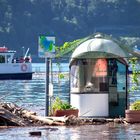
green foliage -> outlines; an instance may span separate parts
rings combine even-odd
[[[59,73],[58,75],[59,79],[64,79],[65,77],[63,73]]]
[[[132,103],[130,107],[131,109],[132,110],[140,110],[140,100],[139,100],[137,102],[136,100],[133,104]]]
[[[20,46],[24,46],[26,47],[30,46],[32,54],[37,55],[37,41],[35,41],[40,34],[45,34],[47,30],[48,35],[54,35],[59,45],[64,41],[72,39],[81,37],[85,35],[93,33],[97,30],[101,30],[115,35],[122,34],[122,27],[123,29],[123,34],[129,37],[131,32],[131,36],[139,36],[140,34],[139,26],[140,22],[140,1],[138,0],[23,0],[19,2],[7,0],[0,0],[0,41],[2,45],[5,41],[8,46],[12,47],[20,53]],[[130,27],[127,27],[129,22]],[[67,42],[65,45],[67,46]]]
[[[58,77],[60,80],[65,78],[64,74],[60,72],[61,66],[60,62],[57,62],[56,65],[57,65],[59,70]]]
[[[67,102],[63,102],[58,96],[53,103],[52,106],[53,111],[57,110],[61,110],[72,109],[73,107]]]
[[[131,75],[132,80],[132,84],[133,84],[130,88],[130,92],[132,92],[136,90],[138,90],[139,81],[138,80],[138,74],[140,74],[140,70],[139,72],[136,68],[136,65],[138,62],[137,63],[138,59],[137,57],[134,57],[130,59],[129,62],[131,64],[132,68],[132,77]]]
[[[78,39],[70,42],[63,42],[65,43],[61,46],[56,46],[56,57],[60,57],[68,53],[73,51],[78,45],[86,40],[86,38],[80,38],[82,39]]]

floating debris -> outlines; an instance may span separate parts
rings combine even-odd
[[[30,132],[28,133],[32,136],[41,136],[41,131],[32,131],[34,132]]]
[[[58,117],[48,116],[49,117],[39,116],[35,113],[37,112],[33,112],[20,107],[13,103],[0,103],[0,126],[35,126],[52,125],[88,125],[94,125],[108,123],[112,122],[113,123],[122,123],[126,124],[126,122],[124,118],[117,118],[113,119],[107,118],[93,118],[77,117],[73,115],[67,116]]]

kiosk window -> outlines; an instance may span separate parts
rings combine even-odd
[[[71,69],[71,87],[74,88],[78,88],[80,92],[95,92],[97,93],[103,91],[101,92],[105,92],[108,91],[108,87],[107,72],[107,60],[105,59],[80,59],[82,60],[77,60],[72,64]]]

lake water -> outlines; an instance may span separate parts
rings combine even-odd
[[[56,126],[36,127],[20,127],[4,129],[0,129],[0,140],[140,140],[140,125],[126,125],[126,126],[119,124],[121,125],[115,124],[108,124],[106,125],[87,125],[71,127],[59,126],[60,127]],[[42,135],[40,136],[30,136],[29,132],[33,132],[31,131],[41,131]]]
[[[140,140],[140,124],[130,125],[106,124],[108,125],[95,125],[71,127],[59,126],[51,127],[53,126],[39,127],[20,127],[14,128],[0,129],[0,140],[6,140],[10,139],[15,140],[46,140],[44,139],[51,140],[55,140],[60,139],[65,140],[84,140],[86,139],[105,140],[111,139],[116,140],[120,140],[124,139],[129,140],[139,139]],[[36,71],[33,75],[33,79],[31,80],[6,80],[0,81],[0,99],[1,101],[12,102],[17,104],[30,110],[37,112],[37,114],[42,115],[44,116],[45,112],[45,72],[44,74],[45,68],[45,64],[33,64],[33,71]],[[64,100],[68,101],[69,99],[69,77],[67,71],[68,73],[69,68],[67,63],[63,63],[59,68],[55,63],[53,66],[53,71],[55,71],[55,74],[53,75],[54,91],[54,96],[57,95],[61,97]],[[38,137],[31,137],[29,134],[30,131],[36,131],[36,130],[42,132],[42,136]],[[140,95],[138,92],[137,94],[133,94],[129,97],[133,100],[140,99]],[[64,73],[66,73],[65,78],[60,80],[58,77],[58,71]]]
[[[35,72],[33,75],[33,79],[31,80],[6,80],[0,81],[0,100],[3,101],[8,102],[12,102],[17,104],[21,106],[32,110],[38,113],[39,114],[44,115],[45,109],[45,82],[46,78],[45,71],[45,64],[33,64],[33,71]],[[63,63],[63,66],[59,68],[58,67],[55,63],[53,66],[53,70],[55,74],[53,76],[54,92],[54,96],[59,96],[64,100],[68,101],[69,99],[69,86],[68,65],[67,63]],[[58,77],[58,71],[63,73],[65,74],[65,78],[60,80]],[[37,105],[37,109],[36,107]]]

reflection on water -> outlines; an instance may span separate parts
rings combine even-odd
[[[87,126],[65,127],[48,127],[50,126],[43,127],[37,128],[39,127],[17,128],[0,129],[0,140],[8,139],[17,140],[24,140],[28,139],[28,140],[32,139],[43,140],[48,139],[55,140],[57,139],[78,140],[92,139],[99,140],[107,140],[109,139],[120,140],[124,139],[129,140],[134,140],[135,137],[137,139],[136,140],[140,139],[140,125],[118,125],[108,124],[106,125],[91,125]],[[0,101],[5,101],[12,102],[16,103],[21,106],[36,112],[41,115],[45,115],[45,75],[44,71],[46,66],[41,64],[37,64],[37,70],[38,72],[33,74],[33,79],[31,80],[21,80],[23,81],[17,80],[6,80],[0,81]],[[54,90],[54,96],[58,95],[59,96],[64,100],[69,100],[69,80],[68,75],[66,79],[59,80],[57,74],[53,76]],[[37,130],[42,132],[42,136],[40,137],[31,137],[29,134],[30,131],[35,131],[33,130]],[[140,100],[140,94],[138,93],[130,95],[131,100],[135,100],[139,98]],[[68,66],[67,64],[62,67],[61,71],[68,71]],[[57,71],[56,65],[53,71]],[[34,67],[34,71],[36,71],[36,67]]]
[[[140,138],[140,125],[130,125],[112,124],[107,124],[105,125],[87,125],[71,127],[59,126],[60,127],[56,126],[36,127],[31,127],[15,128],[1,129],[0,132],[0,140],[6,139],[19,140],[27,140],[25,139],[32,140],[55,140],[59,139],[60,140],[102,140],[135,140],[133,139],[139,140]],[[28,133],[32,131],[41,131],[42,135],[40,136],[30,136]]]
[[[39,74],[34,74],[33,78],[34,79],[29,81],[23,80],[24,81],[16,80],[17,81],[10,80],[0,81],[0,90],[1,88],[0,95],[0,100],[3,101],[16,103],[19,105],[37,112],[42,114],[43,113],[42,110],[44,110],[45,100],[45,74],[46,73],[42,74],[40,78],[38,78]],[[69,98],[69,87],[68,89],[69,82],[67,81],[60,81],[62,82],[58,84],[57,81],[54,81],[54,96],[58,95],[64,100],[68,100]],[[35,107],[38,106],[38,108]]]

